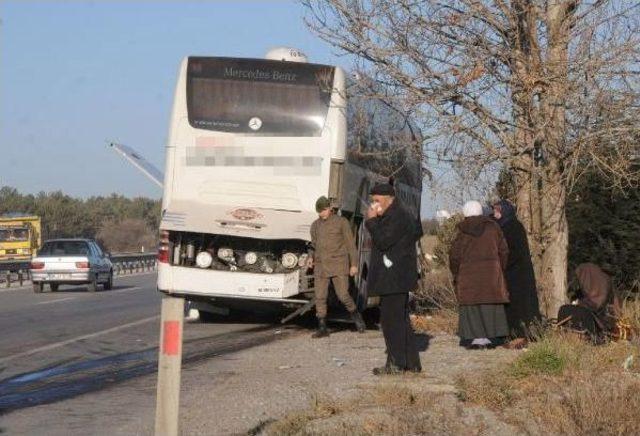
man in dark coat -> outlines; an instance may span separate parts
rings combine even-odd
[[[502,200],[493,205],[493,214],[501,228],[509,248],[509,255],[505,272],[510,299],[509,303],[505,309],[511,334],[515,339],[510,342],[511,347],[516,348],[525,344],[531,326],[540,320],[539,300],[537,294],[535,277],[526,232],[522,224],[517,218],[514,206],[508,200]]]
[[[504,306],[509,301],[509,297],[503,271],[506,266],[508,255],[507,244],[498,224],[491,218],[482,215],[482,205],[476,201],[469,201],[464,206],[463,210],[465,218],[458,226],[458,233],[450,249],[449,258],[450,269],[453,276],[459,305],[459,320],[458,333],[461,345],[473,349],[491,348],[502,342],[509,333]]]
[[[404,371],[421,372],[421,365],[414,334],[409,318],[408,301],[408,293],[416,288],[418,278],[416,248],[416,242],[420,237],[422,232],[417,220],[410,215],[395,196],[394,188],[388,184],[377,184],[371,191],[372,203],[367,213],[365,225],[371,236],[373,244],[368,277],[369,296],[380,296],[380,320],[387,350],[387,365],[373,369],[375,375],[392,374]]]

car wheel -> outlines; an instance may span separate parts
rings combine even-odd
[[[104,283],[104,290],[111,290],[113,286],[113,271],[110,271],[108,280]]]
[[[57,292],[59,287],[59,284],[55,283],[52,283],[48,286],[50,286],[50,290],[53,292]]]
[[[92,280],[87,286],[87,290],[90,292],[96,292],[97,290],[97,281],[96,276],[93,276]]]
[[[36,283],[33,283],[33,289],[35,293],[42,293],[43,291],[43,284],[40,282]]]

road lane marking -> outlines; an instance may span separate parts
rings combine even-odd
[[[152,321],[160,318],[160,314],[155,316],[149,317],[97,332],[50,344],[23,352],[0,358],[0,363],[2,363],[15,359],[15,358],[28,356],[36,353],[62,347],[69,344],[83,340],[92,338],[127,328],[132,327]]]
[[[77,298],[78,297],[69,297],[65,298],[59,299],[54,300],[46,301],[35,303],[37,305],[41,305],[55,303],[63,301],[73,300]]]
[[[105,293],[105,295],[110,295],[119,293],[126,292],[130,291],[144,289],[140,286],[130,286],[132,287],[127,287],[123,289],[112,291],[104,291]]]

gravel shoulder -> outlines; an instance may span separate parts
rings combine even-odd
[[[442,333],[421,337],[423,374],[380,378],[372,375],[371,368],[383,365],[386,359],[384,341],[380,332],[370,330],[363,334],[350,331],[339,331],[324,339],[310,339],[310,332],[297,334],[291,338],[248,350],[213,361],[183,373],[183,384],[188,390],[184,392],[181,413],[181,427],[183,434],[246,434],[251,429],[256,430],[293,412],[311,408],[319,402],[346,402],[361,397],[382,386],[406,386],[417,392],[427,392],[439,400],[433,403],[433,414],[438,415],[454,413],[453,419],[460,419],[466,428],[478,425],[488,431],[515,434],[517,430],[502,422],[488,410],[475,407],[470,410],[456,398],[455,377],[494,367],[516,357],[518,352],[501,349],[470,352],[458,346],[456,337]],[[337,418],[312,423],[304,432],[322,434],[337,434],[344,425]],[[346,419],[362,419],[351,416]]]
[[[421,337],[423,373],[418,375],[377,378],[370,370],[385,363],[384,341],[380,331],[370,330],[362,334],[347,330],[336,330],[328,338],[311,339],[311,331],[297,327],[273,329],[274,341],[239,351],[212,357],[183,367],[180,420],[181,435],[216,435],[245,434],[297,411],[307,409],[319,401],[346,401],[367,394],[375,387],[392,384],[432,393],[440,400],[433,404],[433,414],[442,414],[453,408],[467,426],[474,426],[480,419],[483,428],[513,434],[514,430],[500,421],[488,411],[475,408],[469,413],[456,397],[455,380],[457,376],[491,367],[515,357],[518,352],[503,350],[469,352],[457,346],[456,337],[441,333]],[[101,434],[142,435],[153,434],[156,375],[148,375],[96,392],[48,405],[25,409],[3,416],[1,427],[10,432],[29,433],[47,430],[47,434]],[[330,420],[315,423],[308,431],[319,434],[334,433],[334,424]],[[355,422],[362,417],[350,416]]]

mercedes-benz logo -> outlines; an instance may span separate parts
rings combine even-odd
[[[254,117],[250,119],[248,124],[251,129],[254,130],[258,130],[260,129],[262,125],[262,121],[261,119],[257,117]]]

